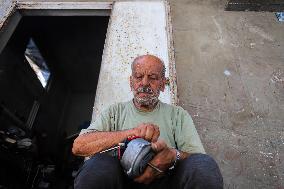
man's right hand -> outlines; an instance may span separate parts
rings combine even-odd
[[[165,141],[161,140],[157,140],[159,141],[152,143],[152,148],[156,153],[155,157],[150,161],[151,164],[159,169],[164,172],[166,172],[170,166],[171,166],[174,161],[176,157],[176,153],[174,149],[168,147]],[[143,174],[134,179],[135,182],[141,183],[148,184],[155,180],[156,179],[161,177],[164,176],[164,173],[159,172],[149,166],[148,165]]]
[[[158,138],[160,135],[159,127],[156,125],[149,123],[141,123],[143,124],[139,124],[136,128],[133,128],[133,132],[135,136],[140,137],[150,142],[155,142],[159,139]]]

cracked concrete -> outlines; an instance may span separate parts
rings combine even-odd
[[[203,142],[208,153],[216,159],[224,176],[225,188],[284,188],[284,182],[284,87],[284,24],[277,21],[274,13],[258,12],[224,12],[225,2],[219,1],[170,1],[172,8],[173,29],[175,48],[176,64],[178,80],[178,92],[181,106],[190,112]]]

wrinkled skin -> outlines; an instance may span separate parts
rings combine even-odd
[[[150,111],[154,109],[158,101],[158,96],[159,98],[160,91],[164,92],[166,79],[163,75],[163,64],[159,58],[150,55],[146,55],[139,58],[139,57],[135,59],[135,63],[133,67],[132,74],[130,77],[130,86],[134,96],[134,103],[137,108],[146,111]]]

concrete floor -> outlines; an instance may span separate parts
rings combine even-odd
[[[175,1],[170,1],[172,10],[176,63],[178,79],[178,89],[180,105],[190,112],[192,116],[207,152],[215,158],[220,166],[224,178],[225,188],[284,188],[284,50],[284,23],[279,23],[273,13],[257,12],[224,12],[225,1],[190,1],[183,0]]]
[[[169,0],[172,9],[173,29],[180,105],[190,112],[192,116],[207,152],[217,160],[223,174],[226,189],[267,188],[284,189],[284,184],[284,48],[284,23],[279,23],[273,13],[257,12],[224,12],[226,0]]]

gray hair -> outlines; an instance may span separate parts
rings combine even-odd
[[[162,69],[161,74],[162,78],[166,78],[165,77],[166,68],[164,63],[161,59],[156,56],[147,54],[148,55],[143,55],[136,57],[133,61],[131,65],[132,75],[133,73],[135,64],[136,64],[139,59],[144,57],[146,56],[150,56],[154,57],[160,61],[162,65],[163,68]]]

